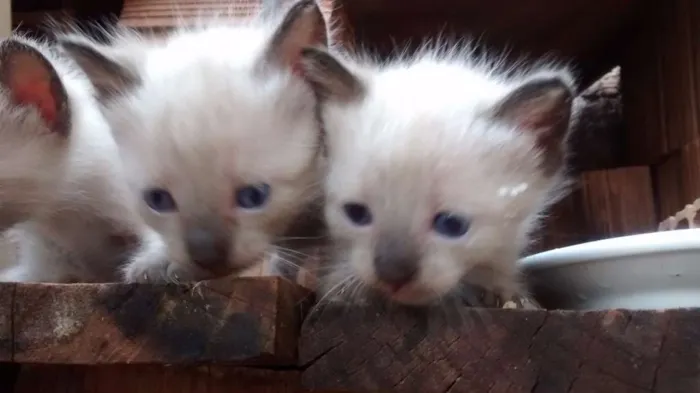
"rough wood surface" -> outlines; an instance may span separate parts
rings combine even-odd
[[[40,366],[23,366],[16,381],[13,393],[299,393],[299,373],[295,371],[279,371],[243,368],[207,366],[189,367],[171,367],[159,365],[150,365],[128,366],[123,365],[94,366],[38,365]]]
[[[123,285],[119,284],[63,285],[37,284],[5,284],[0,286],[0,292],[10,293],[0,313],[7,320],[11,318],[11,332],[6,326],[3,342],[11,344],[10,360],[20,363],[88,364],[142,363],[186,364],[208,362],[242,365],[292,365],[296,358],[298,333],[308,292],[285,281],[273,278],[259,279],[230,279],[190,286]]]
[[[696,392],[700,383],[700,310],[648,311],[625,311],[575,312],[532,310],[486,310],[462,311],[459,318],[427,321],[422,314],[402,310],[327,308],[307,321],[302,331],[300,354],[304,371],[301,380],[307,389],[325,389],[342,388],[357,391],[412,393],[538,392],[585,393],[655,393]]]

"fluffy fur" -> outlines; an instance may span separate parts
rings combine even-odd
[[[2,134],[7,136],[0,145],[2,152],[2,171],[3,208],[13,213],[3,213],[4,227],[22,220],[13,230],[14,240],[18,242],[18,262],[0,275],[2,281],[38,281],[59,282],[82,281],[113,281],[117,279],[118,267],[144,227],[139,225],[140,217],[127,201],[126,187],[116,145],[108,125],[100,111],[92,85],[77,65],[48,46],[15,36],[2,44],[4,49],[11,41],[34,49],[33,58],[17,65],[23,70],[37,70],[23,92],[14,98],[31,97],[33,105],[8,111],[7,98],[3,98]]]
[[[427,49],[412,57],[406,57],[384,64],[367,59],[313,50],[304,51],[304,65],[308,78],[322,98],[321,116],[327,135],[329,161],[325,181],[325,219],[339,250],[327,275],[323,278],[321,290],[328,296],[366,293],[365,288],[401,304],[424,305],[460,292],[461,283],[475,284],[506,298],[522,293],[515,264],[545,208],[565,192],[564,168],[565,140],[572,118],[573,77],[566,68],[536,67],[526,71],[506,69],[485,57],[476,59],[470,51]],[[360,226],[349,217],[348,204],[362,205],[371,216]],[[460,222],[468,228],[462,236],[446,236],[438,232],[435,225],[446,225],[459,232]],[[448,215],[459,220],[446,222]]]
[[[126,281],[181,281],[200,280],[234,273],[260,262],[275,240],[313,197],[318,182],[317,159],[319,152],[320,129],[316,117],[314,92],[297,71],[301,50],[305,46],[326,46],[326,29],[322,15],[313,1],[305,0],[294,3],[286,13],[258,18],[244,24],[210,23],[178,31],[143,51],[132,51],[130,56],[118,56],[115,51],[139,37],[118,35],[110,47],[70,35],[61,37],[62,45],[84,68],[100,91],[106,114],[114,129],[127,170],[132,195],[141,200],[141,214],[161,236],[153,237],[132,259],[123,272]],[[269,191],[265,202],[253,208],[242,206],[239,200],[241,192],[252,187]],[[152,192],[156,188],[173,198],[167,209],[153,207]]]

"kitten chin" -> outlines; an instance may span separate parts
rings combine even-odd
[[[526,295],[520,282],[516,263],[547,207],[566,193],[565,161],[567,136],[575,115],[572,104],[575,89],[573,76],[566,68],[548,65],[522,69],[505,69],[502,62],[484,56],[476,60],[469,49],[425,49],[418,54],[381,64],[370,59],[316,49],[304,50],[302,64],[308,79],[320,98],[320,115],[327,135],[328,165],[325,181],[325,220],[339,250],[330,264],[330,272],[321,281],[326,297],[353,301],[357,294],[378,293],[394,302],[413,305],[425,305],[461,295],[476,285],[507,299],[515,295]]]
[[[0,118],[3,124],[0,134],[0,219],[3,230],[12,227],[12,239],[2,239],[12,247],[4,247],[18,257],[0,276],[0,281],[64,282],[71,281],[113,281],[129,244],[111,244],[115,235],[138,240],[139,231],[146,230],[132,206],[127,202],[119,158],[108,126],[94,97],[94,90],[89,80],[71,60],[63,56],[51,45],[14,36],[0,43],[0,82],[3,88],[0,97]]]
[[[247,22],[206,23],[174,32],[160,41],[152,42],[134,33],[116,34],[112,45],[101,45],[74,35],[59,36],[59,43],[86,71],[99,91],[105,114],[113,127],[128,174],[132,195],[141,200],[141,215],[157,233],[145,240],[142,247],[125,267],[123,274],[126,281],[187,281],[209,279],[239,272],[262,261],[273,244],[318,192],[318,164],[321,131],[315,114],[316,100],[313,90],[299,73],[299,62],[303,47],[325,47],[327,43],[325,22],[314,0],[296,1],[280,15],[269,15]],[[134,42],[142,42],[141,50],[132,50],[138,47]]]

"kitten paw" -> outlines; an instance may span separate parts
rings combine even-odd
[[[124,281],[128,283],[163,283],[174,282],[178,279],[169,272],[169,263],[165,261],[161,262],[155,263],[145,263],[133,262],[126,266],[123,271]]]

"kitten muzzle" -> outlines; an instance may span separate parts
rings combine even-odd
[[[418,275],[419,269],[420,253],[405,240],[393,237],[380,237],[375,248],[374,266],[376,274],[380,282],[392,292],[397,292],[406,285],[413,281]]]
[[[199,267],[217,275],[228,275],[232,270],[228,262],[232,241],[231,237],[227,231],[198,227],[187,229],[185,236],[186,247],[191,260]]]

